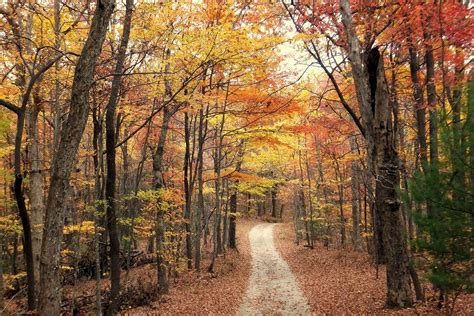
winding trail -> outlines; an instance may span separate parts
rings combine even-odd
[[[276,224],[260,224],[251,229],[249,235],[252,258],[252,270],[249,285],[243,303],[240,308],[238,315],[261,315],[265,314],[294,315],[306,315],[310,314],[308,304],[302,292],[299,288],[295,278],[288,265],[276,249],[273,242],[273,229]]]

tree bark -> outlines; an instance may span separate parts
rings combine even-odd
[[[233,249],[237,249],[236,236],[236,215],[237,211],[238,193],[238,189],[237,187],[240,181],[236,180],[232,189],[231,187],[232,193],[230,199],[230,204],[229,227],[229,237],[228,244],[229,248]],[[243,147],[243,142],[241,142],[239,146],[240,146],[235,171],[240,172],[242,167]]]
[[[341,241],[341,245],[344,246],[346,238],[345,224],[344,207],[343,209],[344,203],[344,191],[343,178],[341,172],[341,170],[337,157],[334,157],[334,162],[336,179],[338,183],[337,188],[338,186],[339,207],[340,225]]]
[[[157,268],[159,292],[162,294],[166,294],[169,290],[168,269],[168,265],[165,259],[164,244],[166,240],[165,234],[164,211],[160,208],[157,213],[156,220],[156,236],[157,258]],[[164,148],[166,141],[170,121],[172,114],[167,105],[163,109],[163,119],[160,133],[157,147],[153,159],[153,166],[154,188],[156,190],[160,190],[166,187],[165,186],[163,175],[163,162]]]
[[[116,203],[115,199],[116,193],[116,131],[117,127],[116,120],[116,109],[119,98],[119,93],[126,54],[130,34],[133,6],[133,0],[126,0],[126,11],[123,26],[123,30],[114,71],[115,74],[112,81],[111,91],[106,109],[106,162],[107,168],[105,192],[106,203],[106,220],[110,243],[110,279],[111,283],[110,298],[110,302],[107,310],[107,314],[111,315],[115,313],[119,305],[118,300],[120,289],[120,245],[118,233],[116,210]]]
[[[275,184],[271,189],[271,197],[272,213],[272,217],[275,218],[277,217],[277,200],[276,202],[277,196],[277,188]]]
[[[215,185],[215,202],[214,225],[214,232],[213,237],[214,241],[214,245],[211,262],[208,268],[208,272],[212,273],[214,270],[215,261],[219,253],[222,253],[222,244],[220,231],[221,225],[221,175],[222,153],[222,149],[224,137],[223,133],[225,122],[225,116],[227,103],[227,99],[229,95],[229,90],[230,82],[227,82],[227,86],[225,98],[222,110],[222,117],[220,122],[218,126],[216,126],[215,132],[215,136],[216,146],[214,160],[214,172],[216,176]]]
[[[360,215],[360,211],[358,207],[359,194],[358,189],[359,185],[358,180],[358,176],[360,172],[357,161],[353,160],[351,163],[351,170],[352,174],[351,179],[352,206],[352,218],[353,224],[352,239],[353,245],[355,250],[360,251],[362,250],[360,235],[360,226],[361,222]],[[357,152],[357,146],[355,136],[352,136],[350,143],[352,152],[355,153]]]
[[[197,175],[196,175],[198,184],[197,201],[196,225],[195,246],[195,269],[199,271],[201,262],[201,246],[202,226],[204,211],[204,205],[203,182],[203,159],[204,145],[205,137],[207,133],[207,122],[203,108],[199,112],[198,142],[197,165]]]
[[[374,48],[365,54],[364,62],[362,52],[352,21],[352,13],[349,0],[340,0],[342,18],[349,45],[349,58],[355,83],[357,97],[362,116],[366,139],[368,147],[369,166],[376,176],[376,213],[382,228],[382,240],[386,255],[387,293],[387,307],[403,307],[412,305],[413,301],[410,285],[410,276],[408,266],[408,251],[404,233],[404,228],[397,191],[399,184],[399,163],[391,111],[389,107],[389,94],[384,72],[383,58],[379,52],[378,48]]]
[[[411,79],[413,87],[413,94],[415,102],[415,115],[417,127],[417,135],[419,147],[419,152],[422,164],[422,168],[426,168],[427,158],[427,146],[426,137],[425,108],[423,95],[423,91],[421,85],[419,81],[419,65],[418,58],[412,43],[411,37],[409,35],[408,39],[409,49],[409,58],[410,71]]]
[[[192,269],[192,247],[191,224],[191,214],[192,192],[192,186],[190,176],[190,171],[192,167],[190,162],[191,158],[190,139],[191,135],[190,131],[191,127],[190,125],[188,113],[185,113],[184,116],[185,146],[184,165],[183,169],[184,173],[184,178],[185,206],[184,214],[186,235],[186,246],[187,268]]]
[[[38,128],[37,124],[40,107],[38,96],[34,92],[33,97],[33,105],[31,109],[28,113],[28,159],[30,168],[29,173],[29,186],[28,195],[30,203],[31,215],[33,263],[35,279],[35,285],[36,291],[39,287],[39,281],[40,257],[42,237],[42,227],[44,219],[44,198],[43,185],[42,162],[42,156],[40,148],[39,150]]]
[[[434,71],[434,63],[433,48],[431,44],[427,43],[425,45],[425,53],[426,75],[427,98],[429,110],[429,130],[430,140],[429,144],[430,148],[430,160],[431,164],[436,164],[438,160],[439,153],[438,152],[438,129],[437,122],[436,105],[437,101],[435,84],[434,79],[435,72]],[[430,35],[426,32],[424,32],[425,41],[430,41]]]
[[[110,18],[116,2],[112,0],[100,0],[97,4],[89,34],[81,54],[76,65],[71,95],[70,110],[66,123],[61,132],[60,142],[51,167],[51,182],[46,207],[46,213],[41,254],[39,309],[39,315],[58,315],[60,311],[61,292],[60,275],[60,254],[65,208],[63,198],[67,193],[70,175],[74,166],[75,159],[87,121],[89,109],[88,103],[90,88],[92,84],[97,59],[101,51]]]

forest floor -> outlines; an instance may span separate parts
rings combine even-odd
[[[188,315],[199,315],[217,314],[233,315],[237,313],[247,288],[251,267],[251,257],[249,239],[249,232],[259,221],[240,218],[237,224],[237,241],[238,251],[227,250],[225,255],[218,258],[214,274],[209,274],[206,270],[209,263],[209,256],[203,258],[202,267],[202,272],[198,273],[194,271],[183,271],[170,285],[170,291],[168,295],[163,296],[158,300],[145,306],[123,311],[129,315],[153,315],[157,314]]]
[[[377,278],[377,270],[366,253],[354,252],[347,249],[327,249],[318,244],[314,250],[295,243],[294,226],[290,223],[276,225],[274,235],[275,243],[278,250],[289,265],[310,305],[311,313],[318,314],[340,315],[345,314],[392,314],[415,315],[423,314],[434,315],[445,315],[445,311],[436,308],[437,301],[433,293],[427,291],[427,303],[419,304],[413,308],[396,310],[388,310],[384,308],[386,284],[385,279],[385,268],[380,265]],[[454,315],[474,315],[474,295],[460,295],[456,301]]]
[[[352,251],[348,249],[327,249],[318,243],[314,250],[295,243],[293,226],[291,223],[271,224],[256,220],[239,218],[237,226],[238,251],[227,250],[216,262],[215,273],[211,274],[206,271],[209,264],[211,247],[203,248],[202,272],[189,271],[183,267],[177,277],[170,279],[170,293],[156,298],[156,264],[147,264],[131,269],[128,277],[122,276],[123,283],[127,282],[128,286],[125,304],[129,298],[132,306],[142,305],[139,307],[124,307],[122,311],[123,315],[230,315],[281,314],[288,315],[321,314],[338,315],[346,314],[407,315],[444,315],[445,311],[436,308],[436,298],[433,292],[427,290],[428,303],[418,304],[412,309],[388,310],[384,308],[385,292],[385,271],[383,265],[377,270],[366,253]],[[93,301],[88,306],[93,307],[95,280],[82,280],[75,286],[65,286],[64,293],[70,302],[72,296],[77,300],[82,297],[88,297]],[[474,315],[474,295],[460,295],[457,299],[453,315]],[[9,300],[6,314],[15,314],[24,309],[25,298]],[[102,280],[102,288],[108,288],[108,280]]]

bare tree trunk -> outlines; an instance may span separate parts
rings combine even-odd
[[[185,203],[184,218],[186,221],[185,225],[186,235],[186,246],[187,268],[192,270],[192,247],[191,224],[191,214],[192,192],[192,188],[190,171],[192,170],[191,159],[190,139],[191,135],[190,131],[191,127],[190,125],[188,112],[184,114],[185,144],[184,167],[183,166],[184,174],[184,181]]]
[[[65,209],[63,198],[67,193],[70,175],[74,166],[75,159],[87,121],[89,109],[88,103],[90,88],[92,84],[97,59],[101,51],[110,18],[115,5],[114,0],[101,0],[96,7],[89,34],[76,66],[71,95],[70,111],[66,123],[61,132],[60,142],[51,167],[51,180],[47,203],[41,255],[39,309],[39,315],[58,315],[60,311],[61,292],[60,275],[60,252]]]
[[[275,218],[277,217],[277,200],[276,202],[277,196],[277,189],[275,185],[271,188],[271,197],[272,217]]]
[[[438,131],[437,120],[436,107],[437,101],[435,84],[434,79],[434,62],[433,49],[431,44],[426,44],[425,47],[426,78],[427,96],[428,105],[430,110],[429,115],[429,130],[430,140],[429,144],[430,148],[430,160],[431,164],[435,164],[438,160]],[[424,32],[425,41],[428,41],[430,36],[428,33]]]
[[[305,162],[307,175],[308,183],[308,200],[309,208],[310,230],[309,228],[311,244],[310,245],[311,249],[315,248],[314,247],[315,233],[314,228],[315,224],[314,219],[314,207],[313,203],[312,184],[312,174],[311,170],[308,156],[308,152],[306,150],[305,155]],[[307,144],[306,135],[305,137],[305,147]]]
[[[208,268],[208,272],[214,272],[214,267],[217,256],[220,252],[220,230],[221,220],[220,216],[221,202],[221,180],[222,140],[222,133],[224,122],[224,114],[221,120],[220,127],[216,127],[215,134],[217,146],[216,147],[214,161],[214,171],[216,175],[215,186],[215,202],[214,221],[213,244],[213,249],[211,262]]]
[[[111,271],[110,276],[111,285],[110,298],[110,303],[106,314],[111,315],[115,313],[119,306],[118,298],[120,290],[120,245],[118,233],[116,210],[116,203],[115,199],[116,193],[116,131],[117,127],[116,118],[116,109],[119,98],[119,91],[121,83],[121,76],[123,71],[126,53],[130,34],[133,6],[133,0],[126,0],[126,10],[121,41],[119,46],[115,68],[115,74],[112,81],[111,91],[106,110],[106,162],[107,168],[105,192],[106,206],[106,220],[110,243],[110,267]]]
[[[225,200],[224,213],[222,222],[223,222],[222,236],[221,249],[222,253],[225,253],[225,246],[228,245],[229,229],[229,199],[230,201],[229,194],[229,179],[224,179],[224,181],[222,196],[223,200],[225,194]]]
[[[236,236],[236,219],[237,207],[238,189],[235,187],[230,189],[233,191],[230,197],[230,212],[229,219],[230,217],[229,228],[229,240],[228,244],[230,249],[236,249],[237,247]],[[241,168],[242,161],[240,160],[237,163],[235,171],[240,172]],[[237,179],[234,183],[235,186],[237,186],[239,182]]]
[[[466,184],[465,180],[466,168],[466,158],[467,154],[466,137],[465,129],[463,127],[461,115],[462,101],[462,94],[464,78],[464,61],[465,57],[460,48],[456,48],[456,61],[454,73],[454,77],[455,81],[452,93],[452,113],[453,135],[453,140],[455,148],[460,148],[462,153],[462,154],[453,156],[452,163],[454,174],[455,185],[457,188],[454,192],[454,199],[462,200],[465,199],[463,192],[466,192]]]
[[[197,164],[197,175],[196,175],[198,184],[197,201],[196,225],[195,246],[195,269],[199,271],[201,262],[201,246],[202,226],[204,211],[203,179],[203,157],[205,136],[207,132],[207,121],[205,118],[204,111],[201,109],[199,112],[198,143]]]
[[[358,207],[359,194],[358,190],[359,184],[358,185],[359,172],[360,172],[357,161],[353,160],[351,163],[351,170],[352,174],[351,179],[352,206],[352,218],[353,224],[352,239],[353,245],[355,250],[360,251],[362,250],[360,228],[361,221],[360,216],[360,210]],[[355,153],[357,152],[357,146],[355,136],[352,136],[350,142],[352,152]]]
[[[420,152],[420,155],[422,164],[422,168],[426,168],[427,158],[426,126],[425,119],[425,108],[423,95],[423,91],[421,85],[419,81],[419,65],[418,58],[412,43],[411,37],[409,36],[409,51],[410,63],[409,61],[411,79],[413,86],[413,94],[415,102],[415,108],[416,106],[415,114],[417,126],[417,135]]]
[[[230,204],[229,227],[229,238],[228,242],[229,248],[233,249],[237,249],[236,236],[236,216],[237,210],[238,194],[238,190],[237,185],[238,187],[239,182],[238,180],[234,181],[234,187],[230,189],[232,193],[230,197]],[[242,158],[244,154],[244,145],[242,140],[239,145],[239,149],[235,171],[240,173],[242,166]]]
[[[413,301],[410,285],[410,279],[407,243],[404,236],[404,226],[397,191],[399,184],[399,163],[396,142],[392,117],[392,112],[389,107],[389,97],[387,83],[385,77],[383,59],[377,48],[371,49],[366,55],[366,62],[362,58],[362,51],[352,21],[352,15],[349,0],[340,0],[342,19],[347,36],[347,40],[349,44],[349,59],[352,67],[357,97],[362,115],[365,135],[368,146],[368,155],[371,169],[376,175],[376,213],[382,228],[382,240],[386,255],[387,293],[387,306],[392,307],[403,307],[412,305]]]
[[[336,157],[334,157],[335,172],[338,183],[337,188],[338,186],[339,205],[340,227],[341,239],[341,243],[342,247],[345,243],[346,237],[345,225],[344,208],[343,209],[344,203],[344,193],[343,178],[341,173],[341,169],[338,161]]]
[[[214,171],[216,175],[215,186],[215,199],[214,228],[214,245],[211,263],[208,268],[208,272],[214,272],[214,267],[216,258],[218,254],[222,252],[222,241],[220,240],[221,214],[221,173],[222,153],[222,149],[224,137],[223,133],[225,122],[225,113],[227,104],[227,100],[229,93],[229,88],[230,82],[227,82],[226,94],[222,111],[222,117],[219,126],[216,127],[215,134],[216,145],[214,161]]]
[[[165,259],[165,248],[164,244],[166,240],[165,235],[164,210],[159,209],[156,218],[156,235],[157,257],[158,287],[161,294],[166,294],[169,290],[168,269],[168,265]],[[163,177],[163,162],[164,148],[167,136],[170,121],[172,113],[166,105],[163,110],[163,120],[157,147],[153,159],[153,166],[154,188],[156,191],[165,188],[165,185]]]
[[[38,130],[37,124],[40,104],[39,105],[38,96],[33,95],[34,103],[32,108],[28,114],[28,159],[30,166],[29,187],[28,194],[30,203],[31,213],[32,239],[33,260],[35,279],[35,288],[38,289],[39,278],[40,258],[42,235],[42,226],[44,219],[44,203],[43,186],[42,163],[42,158],[41,151],[39,147]]]
[[[249,216],[251,211],[252,201],[252,195],[251,193],[247,193],[247,214],[245,215]]]
[[[305,201],[304,184],[304,178],[302,162],[302,158],[301,151],[298,151],[299,162],[300,180],[300,187],[299,192],[301,207],[301,215],[303,218],[305,230],[305,234],[308,247],[313,248],[312,241],[312,237],[310,232],[310,228],[308,224],[307,215],[306,205]]]

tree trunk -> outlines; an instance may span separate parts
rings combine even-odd
[[[271,199],[272,213],[272,217],[275,218],[277,217],[277,203],[276,201],[277,189],[275,185],[271,188]]]
[[[36,277],[35,282],[35,288],[39,289],[39,279],[40,257],[42,237],[42,227],[44,219],[44,203],[42,165],[42,156],[39,147],[38,132],[38,128],[37,124],[40,104],[35,101],[31,110],[28,116],[28,159],[30,166],[29,187],[28,194],[30,203],[31,213],[32,239],[33,262],[34,268],[34,273]],[[37,100],[37,97],[33,96],[33,98]]]
[[[165,259],[164,244],[166,240],[165,235],[164,210],[159,209],[156,216],[156,236],[157,258],[157,268],[159,292],[162,294],[166,294],[169,290],[168,269],[168,265]],[[157,147],[153,159],[153,166],[154,188],[156,190],[160,190],[166,187],[163,178],[163,162],[164,148],[167,136],[170,121],[172,113],[166,105],[163,110],[163,119],[160,133]]]
[[[365,54],[366,61],[363,61],[361,47],[353,26],[351,8],[348,0],[340,0],[342,19],[347,36],[347,40],[349,44],[349,58],[352,68],[358,101],[362,116],[366,139],[368,146],[369,167],[376,175],[376,212],[379,224],[382,228],[382,240],[386,256],[387,290],[387,307],[403,307],[412,305],[413,301],[410,285],[410,276],[408,266],[408,253],[406,241],[404,235],[404,228],[397,191],[399,184],[399,165],[397,149],[391,110],[389,108],[389,94],[384,72],[383,58],[376,47]]]
[[[101,51],[110,18],[115,5],[114,0],[101,0],[96,7],[89,34],[81,54],[76,65],[71,95],[70,111],[66,123],[61,131],[60,142],[51,167],[51,182],[46,207],[46,213],[41,254],[41,276],[40,280],[39,315],[58,315],[60,311],[61,292],[60,275],[60,254],[65,208],[63,201],[68,189],[70,175],[74,166],[75,159],[87,121],[89,109],[88,101],[97,59]]]
[[[458,155],[453,155],[452,163],[453,167],[455,184],[454,199],[464,200],[465,198],[463,192],[466,192],[466,185],[465,181],[467,149],[466,144],[466,134],[463,128],[461,115],[462,101],[462,94],[464,78],[464,55],[458,47],[456,50],[456,60],[454,77],[455,81],[452,94],[452,112],[453,138],[454,148],[459,149],[462,154]]]
[[[222,153],[222,149],[224,138],[223,134],[225,122],[225,116],[229,91],[230,81],[228,81],[226,87],[226,92],[224,102],[222,109],[222,117],[218,127],[216,127],[215,134],[216,145],[214,161],[214,171],[216,176],[215,187],[215,199],[214,228],[214,245],[211,263],[208,268],[208,272],[213,272],[216,258],[219,253],[222,253],[222,244],[220,231],[221,225],[221,173]]]
[[[414,97],[416,110],[415,111],[415,115],[417,126],[417,135],[419,147],[419,151],[421,159],[422,164],[422,168],[426,168],[427,158],[427,151],[425,115],[425,108],[422,88],[419,81],[419,65],[418,58],[414,49],[411,39],[411,35],[408,37],[409,41],[409,53],[410,63],[409,61],[411,79],[413,86],[413,95]]]
[[[360,172],[357,161],[353,160],[351,163],[351,170],[352,174],[351,179],[352,206],[352,217],[353,225],[352,240],[355,251],[356,250],[361,252],[362,248],[360,237],[360,226],[361,222],[360,217],[360,211],[358,207],[359,194],[358,189],[359,186],[358,181],[359,172]],[[352,136],[350,143],[352,152],[355,153],[357,152],[357,146],[355,136]]]
[[[14,164],[15,174],[15,179],[13,189],[23,230],[23,239],[22,239],[26,264],[27,280],[27,284],[28,310],[34,310],[36,305],[35,298],[35,287],[34,266],[34,262],[32,244],[31,227],[30,220],[26,206],[23,188],[23,176],[21,170],[21,146],[25,117],[25,108],[22,108],[17,117],[17,127],[15,141],[15,160]]]
[[[110,95],[106,109],[106,160],[107,168],[105,192],[106,206],[106,220],[110,243],[110,278],[111,284],[110,299],[110,303],[108,307],[107,314],[111,315],[115,313],[119,305],[118,298],[120,290],[120,245],[118,233],[115,195],[116,197],[116,133],[116,109],[119,98],[119,93],[121,82],[121,75],[123,71],[126,53],[130,34],[133,5],[133,0],[126,0],[126,10],[121,41],[119,46]]]
[[[207,132],[207,121],[205,118],[204,111],[201,109],[199,112],[198,142],[197,165],[197,175],[196,175],[198,184],[197,201],[196,227],[195,244],[195,269],[200,271],[201,257],[201,247],[202,225],[204,213],[204,206],[203,183],[203,157],[205,136]]]
[[[214,170],[216,177],[215,184],[215,200],[214,221],[213,244],[213,249],[211,262],[208,268],[208,272],[210,273],[214,272],[214,267],[217,256],[220,252],[221,248],[220,239],[220,232],[221,220],[220,216],[221,202],[221,180],[222,140],[222,128],[224,124],[224,116],[223,116],[220,124],[221,128],[216,128],[215,132],[216,144],[215,154],[214,161]]]
[[[238,196],[238,189],[237,187],[240,181],[236,180],[233,188],[231,188],[232,193],[230,199],[230,204],[229,227],[229,240],[228,244],[231,249],[237,249],[236,236],[236,219]],[[243,141],[239,145],[238,159],[235,170],[237,172],[241,172],[242,163],[242,159],[244,151],[243,150]]]
[[[191,224],[191,214],[192,192],[192,188],[190,176],[189,174],[192,167],[190,161],[191,157],[190,148],[190,127],[189,117],[188,113],[184,113],[185,144],[184,167],[183,166],[184,174],[184,178],[185,204],[184,217],[185,221],[186,239],[186,246],[187,268],[192,270],[192,247]]]
[[[247,214],[245,215],[249,216],[251,211],[252,200],[252,196],[251,193],[248,193],[247,196]]]
[[[305,235],[308,247],[313,248],[312,241],[312,237],[310,231],[310,229],[307,218],[307,213],[305,200],[304,185],[304,178],[302,162],[301,151],[298,151],[299,162],[300,180],[299,178],[300,186],[299,192],[301,207],[301,215],[303,218],[305,230]]]
[[[345,224],[344,207],[344,193],[343,178],[341,172],[341,171],[337,157],[334,157],[334,161],[335,169],[336,179],[338,183],[337,188],[338,186],[339,207],[340,225],[341,241],[341,245],[344,246],[346,238]]]
[[[235,215],[237,211],[237,192],[235,191],[231,194],[230,199],[230,216],[229,229],[229,239],[228,244],[229,248],[233,249],[237,249],[236,236],[236,217]]]
[[[436,109],[436,105],[437,101],[435,84],[434,79],[434,62],[433,49],[431,44],[426,44],[425,47],[426,78],[427,94],[427,98],[429,110],[429,127],[430,143],[429,141],[430,149],[430,160],[431,164],[437,163],[438,159],[438,131]],[[425,31],[424,34],[425,40],[429,40],[429,36]]]

